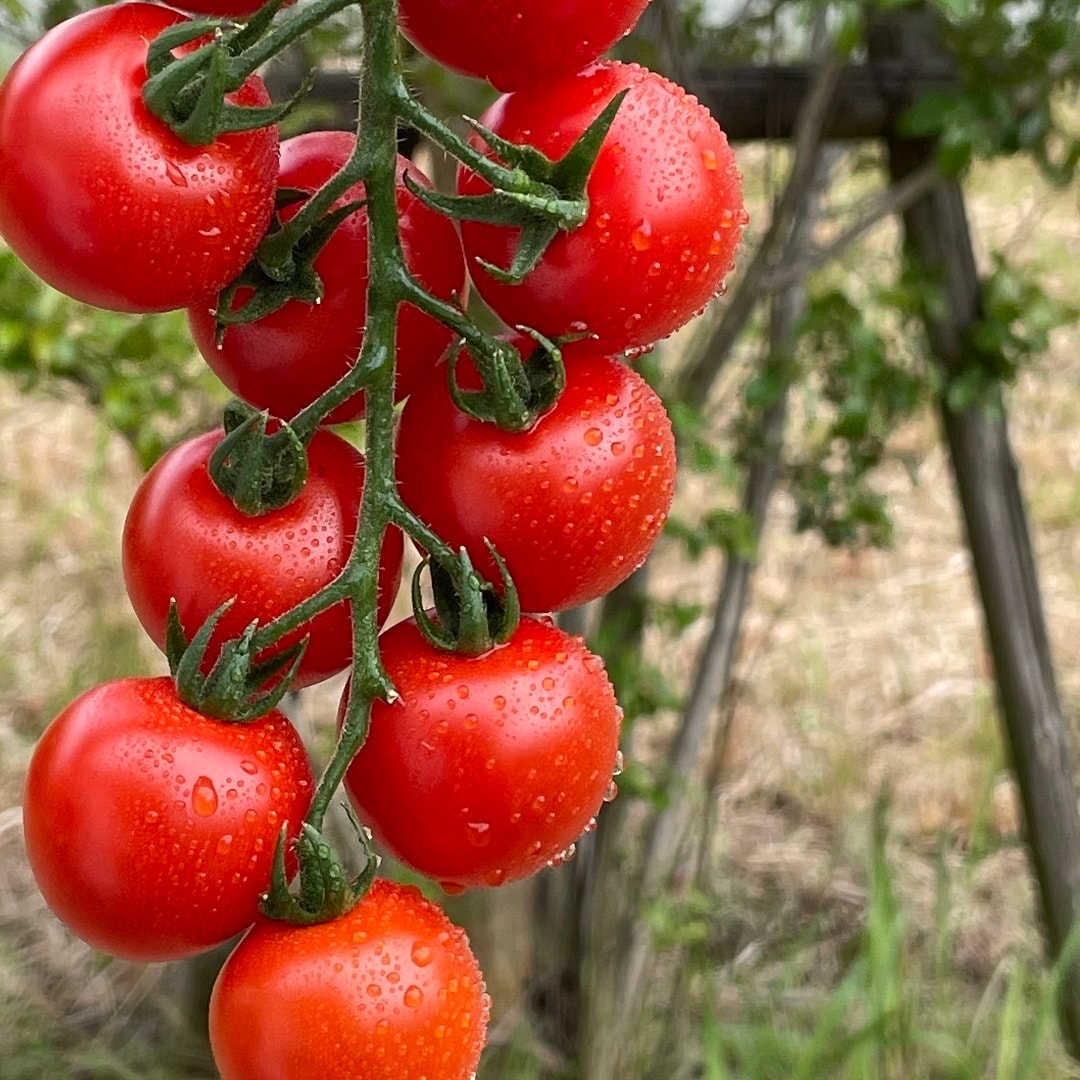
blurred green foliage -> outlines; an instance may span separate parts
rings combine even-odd
[[[77,385],[89,403],[102,411],[109,423],[130,442],[143,466],[148,468],[172,442],[187,434],[214,424],[214,407],[228,398],[222,386],[193,347],[183,312],[137,317],[101,311],[76,302],[41,283],[8,249],[0,247],[0,371],[13,378],[22,389],[53,391]]]

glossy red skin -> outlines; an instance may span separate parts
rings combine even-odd
[[[486,78],[502,91],[570,75],[590,64],[633,28],[650,0],[546,0],[542,3],[525,4],[518,0],[399,0],[401,30],[419,49],[446,66],[476,77]]]
[[[141,99],[148,40],[185,17],[165,7],[145,3],[113,4],[81,14],[51,29],[17,61],[0,88],[0,233],[24,262],[50,285],[81,301],[116,311],[149,312],[182,308],[221,288],[244,267],[262,238],[272,213],[278,164],[277,128],[221,136],[207,147],[190,147],[148,111]],[[262,81],[254,76],[230,99],[247,106],[270,103]]]
[[[128,678],[104,684],[77,697],[49,726],[36,746],[26,777],[23,816],[26,847],[32,871],[49,906],[73,932],[98,949],[135,962],[175,960],[204,951],[239,933],[257,919],[259,896],[269,886],[272,857],[283,824],[295,836],[313,795],[312,768],[296,729],[277,711],[249,724],[229,724],[204,717],[179,701],[170,678]]]
[[[452,548],[466,547],[475,566],[491,581],[499,581],[498,569],[484,541],[490,539],[507,564],[524,611],[545,612],[572,608],[608,593],[642,564],[664,526],[674,493],[676,458],[671,423],[659,397],[637,373],[618,360],[596,353],[589,344],[577,344],[564,349],[567,385],[557,404],[526,433],[511,433],[470,418],[452,403],[445,376],[428,381],[405,404],[399,429],[397,473],[402,500]],[[458,364],[458,383],[466,388],[480,386],[471,365]]]
[[[326,1080],[470,1080],[476,1070],[485,1039],[490,1006],[483,979],[464,933],[414,887],[378,879],[357,906],[341,919],[305,928],[261,919],[240,942],[221,970],[211,996],[209,1022],[211,1045],[222,1080],[296,1080],[301,1076]]]
[[[288,420],[340,379],[358,359],[366,317],[368,222],[366,211],[359,211],[347,217],[313,263],[323,283],[324,297],[317,307],[294,300],[259,321],[228,329],[220,349],[216,345],[212,302],[190,308],[189,323],[196,343],[210,366],[237,396]],[[431,186],[426,176],[403,158],[399,158],[398,212],[400,233],[407,266],[428,291],[447,301],[464,295],[467,277],[459,235],[453,221],[424,206],[399,180],[406,168],[418,186]],[[280,186],[314,192],[346,163],[356,142],[353,133],[312,132],[282,142]],[[452,341],[451,330],[409,304],[400,307],[397,337],[397,398],[403,398],[435,365]],[[360,392],[330,414],[330,423],[354,419],[364,412],[364,396]],[[363,184],[351,188],[334,206],[363,198]],[[288,206],[280,215],[288,221],[303,203]],[[233,306],[238,308],[251,293],[240,291]]]
[[[503,95],[480,120],[504,139],[533,146],[559,160],[620,89],[630,88],[606,137],[586,188],[591,207],[582,227],[554,238],[536,268],[518,285],[501,284],[479,265],[478,258],[500,267],[509,267],[520,229],[476,222],[462,222],[462,236],[472,280],[483,298],[509,326],[530,326],[550,337],[588,333],[599,350],[611,353],[648,347],[685,324],[717,294],[731,268],[745,218],[740,175],[726,137],[705,107],[675,84],[637,65],[602,61],[569,78]],[[473,196],[490,190],[488,183],[462,167],[458,180],[459,191]]]
[[[214,485],[206,465],[223,432],[210,432],[181,443],[162,458],[143,479],[129,507],[123,535],[122,558],[125,583],[135,613],[151,638],[164,650],[169,602],[175,596],[182,625],[190,638],[215,609],[234,595],[235,604],[222,616],[211,642],[208,660],[215,658],[222,642],[238,635],[256,618],[265,623],[295,606],[336,577],[348,559],[357,524],[364,474],[363,458],[349,443],[327,430],[318,430],[309,447],[309,474],[301,494],[288,506],[260,517],[246,517]],[[329,678],[351,663],[351,621],[344,601],[321,613],[264,654],[270,656],[307,635],[311,637],[293,687],[300,688]],[[398,529],[387,532],[380,569],[379,619],[385,620],[399,585],[403,541]]]
[[[412,618],[396,624],[379,636],[382,661],[401,698],[392,705],[377,701],[372,712],[370,733],[348,770],[344,786],[361,819],[393,856],[452,891],[514,882],[557,862],[590,825],[610,791],[617,758],[621,714],[601,660],[587,651],[583,642],[547,622],[525,617],[508,643],[476,658],[440,651],[425,641]]]

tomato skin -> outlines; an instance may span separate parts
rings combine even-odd
[[[508,643],[476,658],[444,652],[426,642],[412,618],[398,623],[379,636],[383,664],[401,697],[393,704],[375,702],[369,735],[346,773],[345,789],[361,819],[393,856],[454,892],[469,888],[500,885],[524,878],[555,862],[586,831],[608,794],[616,765],[621,714],[601,660],[587,651],[583,641],[544,621],[524,617]]]
[[[481,296],[509,326],[529,326],[551,337],[589,334],[600,351],[612,353],[648,347],[685,324],[717,294],[731,268],[745,219],[740,175],[727,139],[707,109],[683,89],[639,65],[602,61],[569,78],[504,95],[480,118],[483,124],[511,142],[528,144],[558,160],[619,90],[629,88],[600,152],[586,188],[591,207],[582,227],[554,238],[536,268],[518,285],[500,283],[478,264],[479,258],[499,267],[509,267],[520,229],[477,222],[462,222],[462,237],[472,280]],[[458,173],[458,191],[471,196],[488,192],[491,186],[463,166]]]
[[[441,63],[467,74],[487,79],[503,91],[574,73],[592,62],[633,28],[650,0],[547,0],[543,3],[523,4],[518,0],[399,0],[400,21],[403,32],[418,48]]]
[[[256,923],[228,958],[214,986],[210,1004],[210,1040],[222,1080],[291,1080],[309,1076],[329,1080],[469,1080],[474,1075],[485,1039],[490,1006],[483,979],[464,933],[415,888],[379,879],[351,912],[335,921],[302,928],[264,919]]]
[[[26,845],[32,871],[49,906],[73,932],[98,949],[135,962],[174,960],[211,948],[246,928],[256,919],[259,896],[269,886],[271,862],[281,828],[286,821],[294,837],[310,805],[314,783],[310,764],[297,731],[278,711],[246,725],[229,724],[203,717],[180,702],[170,678],[127,678],[101,685],[76,698],[49,726],[36,746],[26,777],[23,815]]]
[[[348,559],[357,524],[364,474],[363,456],[344,440],[325,429],[317,431],[308,448],[309,476],[299,497],[284,508],[259,517],[246,517],[214,486],[206,464],[224,434],[219,429],[185,441],[166,454],[143,479],[129,507],[123,534],[122,559],[125,584],[135,613],[151,638],[164,650],[170,598],[176,598],[181,622],[190,638],[219,604],[236,595],[235,604],[220,618],[207,657],[212,661],[224,640],[238,636],[254,618],[266,622],[290,609],[336,577]],[[351,621],[344,601],[323,612],[266,652],[269,656],[310,634],[310,640],[293,687],[300,688],[326,679],[349,666],[352,654]],[[399,585],[403,542],[399,530],[387,531],[380,569],[379,620],[385,620]]]
[[[340,379],[357,360],[363,337],[368,279],[368,218],[363,209],[345,219],[313,262],[325,290],[319,306],[294,300],[259,321],[229,328],[219,349],[216,344],[212,303],[201,303],[188,310],[193,338],[207,362],[235,395],[284,419],[292,417]],[[401,176],[406,170],[418,186],[430,187],[429,178],[404,158],[399,158],[397,199],[402,247],[408,267],[427,290],[447,301],[464,294],[467,278],[459,234],[452,221],[428,208],[404,186]],[[311,132],[282,142],[279,186],[313,192],[345,164],[355,147],[355,135],[347,132]],[[452,341],[452,331],[409,304],[400,308],[397,335],[397,398],[403,398],[433,368]],[[331,413],[327,421],[333,423],[356,418],[364,412],[364,396],[361,392]],[[350,189],[334,206],[364,198],[362,183]],[[280,213],[288,221],[303,204],[297,202]],[[239,291],[233,306],[237,309],[251,293]]]
[[[498,581],[498,569],[484,541],[489,539],[506,562],[525,612],[548,612],[577,606],[609,592],[641,565],[662,530],[673,498],[676,467],[674,436],[664,405],[642,377],[618,360],[599,353],[587,342],[563,348],[567,385],[557,404],[526,433],[511,433],[469,417],[454,406],[445,377],[432,379],[409,399],[403,411],[399,431],[397,472],[402,500],[452,548],[466,547],[475,566],[491,581]],[[480,386],[471,364],[460,363],[457,371],[458,383],[467,389]]]
[[[278,163],[277,128],[221,136],[207,147],[190,147],[147,110],[141,98],[148,41],[185,17],[167,8],[148,3],[119,3],[85,12],[51,29],[19,58],[0,88],[0,233],[24,262],[47,283],[78,300],[116,311],[149,312],[182,308],[221,288],[242,269],[263,237],[272,212]],[[254,75],[230,100],[247,106],[270,103],[263,83]]]

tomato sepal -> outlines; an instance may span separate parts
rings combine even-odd
[[[214,313],[215,342],[220,349],[229,327],[258,321],[283,307],[293,299],[311,305],[321,304],[324,294],[323,282],[314,268],[314,262],[341,223],[366,205],[366,200],[354,200],[322,217],[296,240],[280,251],[273,243],[276,236],[281,235],[280,223],[269,232],[265,241],[245,270],[219,293]],[[250,289],[251,295],[240,307],[233,309],[233,300],[241,288]],[[284,193],[284,205],[308,197],[306,192],[290,191]],[[279,192],[278,209],[283,201]]]
[[[226,95],[241,87],[252,70],[244,51],[253,48],[268,29],[283,0],[265,6],[243,25],[219,19],[193,19],[163,30],[148,46],[147,65],[148,78],[142,89],[143,100],[150,112],[173,130],[178,137],[192,146],[210,145],[219,135],[253,130],[276,124],[301,102],[313,85],[313,75],[306,78],[294,96],[281,104],[265,106],[238,106],[225,100]],[[178,58],[172,52],[209,35],[211,40]]]
[[[235,723],[249,723],[267,714],[277,706],[292,684],[299,670],[309,640],[307,636],[264,661],[255,661],[253,641],[260,624],[253,620],[238,638],[226,642],[208,673],[203,673],[206,653],[218,621],[235,601],[229,598],[208,617],[189,642],[180,619],[176,600],[171,601],[166,628],[166,657],[181,701],[204,716]]]
[[[468,552],[463,547],[447,564],[425,556],[414,572],[411,585],[411,599],[415,619],[422,636],[435,648],[471,656],[481,655],[510,640],[520,621],[521,610],[517,592],[503,559],[489,542],[488,549],[499,571],[502,589],[501,593],[475,570]],[[429,572],[433,594],[435,619],[423,603],[422,582],[424,570]]]
[[[307,458],[304,440],[284,421],[276,422],[274,431],[267,431],[270,418],[268,411],[258,411],[237,399],[226,407],[224,414],[225,437],[215,448],[209,459],[208,468],[215,486],[247,516],[257,517],[288,505],[300,494],[307,477]]]
[[[566,375],[561,350],[555,342],[528,327],[518,327],[519,331],[533,338],[538,345],[523,362],[514,346],[499,341],[486,358],[475,349],[472,360],[480,372],[483,390],[462,389],[457,379],[459,348],[452,349],[447,360],[447,374],[449,393],[456,407],[468,416],[481,422],[492,423],[501,429],[512,432],[529,431],[542,415],[555,405],[566,384]]]
[[[301,926],[309,926],[337,919],[349,912],[370,889],[376,877],[382,859],[373,851],[371,830],[360,824],[351,808],[346,805],[346,813],[355,830],[365,861],[363,869],[351,879],[330,845],[320,831],[308,821],[303,824],[293,845],[299,868],[297,876],[298,888],[295,892],[290,887],[286,865],[286,855],[289,842],[287,827],[282,827],[275,850],[271,873],[271,885],[260,901],[260,911],[268,918]]]

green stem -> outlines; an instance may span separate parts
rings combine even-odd
[[[402,119],[407,123],[499,190],[532,195],[548,199],[558,199],[562,196],[555,188],[529,177],[522,169],[510,169],[472,145],[431,112],[409,92],[403,81],[399,79],[397,86],[397,109]]]
[[[367,320],[358,366],[366,375],[366,465],[364,490],[355,546],[342,576],[350,587],[354,648],[352,678],[345,720],[333,754],[319,783],[306,821],[318,829],[354,755],[366,738],[373,701],[392,696],[392,687],[382,665],[378,647],[378,568],[391,508],[396,501],[394,459],[394,408],[395,338],[399,292],[396,274],[386,270],[403,265],[396,202],[397,134],[396,95],[387,90],[397,82],[397,0],[359,0],[364,19],[364,52],[361,85],[362,112],[358,128],[357,157],[366,163],[367,207],[369,222],[369,276],[367,294]]]
[[[286,48],[332,16],[356,4],[358,0],[315,0],[309,5],[292,9],[287,17],[257,42],[238,55],[230,65],[230,75],[235,84],[232,88],[236,89],[246,81],[247,77]]]

